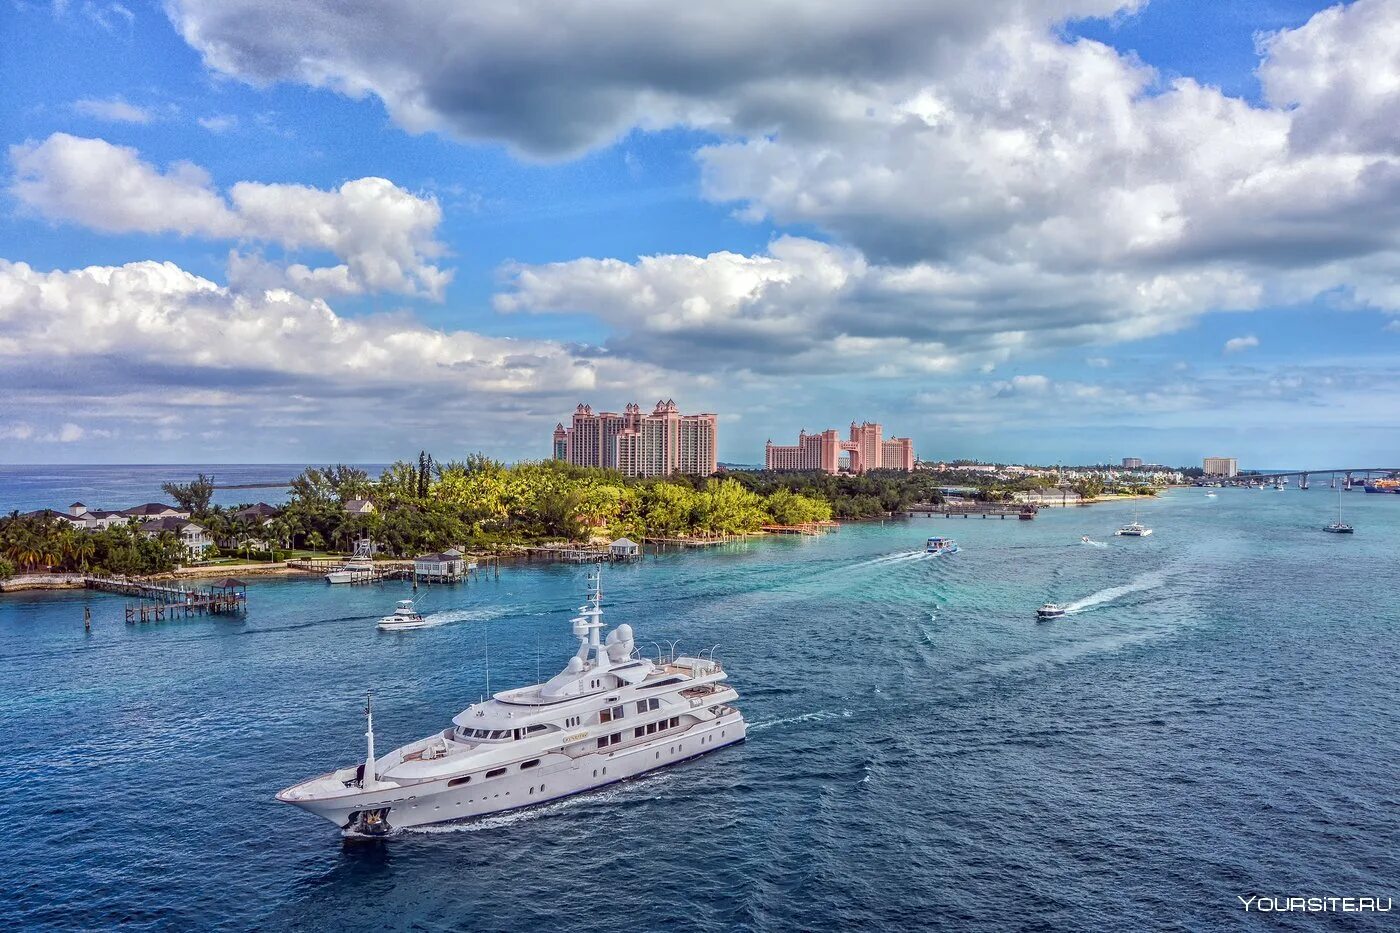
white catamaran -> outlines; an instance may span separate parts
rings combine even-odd
[[[452,727],[378,757],[375,752],[372,711],[367,705],[367,756],[364,764],[347,766],[282,790],[276,799],[298,806],[350,832],[379,835],[392,829],[472,818],[540,803],[621,781],[745,740],[746,724],[722,665],[711,657],[639,657],[629,624],[619,625],[602,640],[602,590],[595,574],[587,603],[571,623],[580,648],[561,672],[543,683],[500,692],[456,715]]]

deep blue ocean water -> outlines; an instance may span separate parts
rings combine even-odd
[[[281,504],[289,497],[286,483],[306,468],[306,464],[124,465],[0,465],[0,515],[16,509],[23,511],[50,508],[62,511],[75,501],[81,501],[90,508],[112,510],[128,508],[151,501],[168,502],[170,498],[160,489],[164,482],[189,483],[200,472],[214,476],[216,485],[260,484],[258,488],[217,489],[212,500],[215,504],[227,506],[259,502]],[[384,464],[359,465],[377,477]]]
[[[1037,930],[1394,929],[1395,917],[1246,916],[1237,895],[1400,896],[1400,584],[1397,579],[1400,496],[1346,495],[1355,537],[1322,534],[1336,496],[1310,491],[1178,490],[1141,507],[1152,538],[1112,539],[1130,505],[1044,511],[1035,522],[965,519],[854,524],[824,538],[762,540],[702,553],[676,553],[605,571],[607,621],[633,623],[640,643],[677,639],[692,652],[718,645],[751,725],[750,741],[645,779],[523,812],[366,843],[344,843],[332,826],[272,800],[278,789],[361,755],[363,691],[375,689],[378,741],[386,748],[436,730],[483,692],[486,643],[496,690],[551,675],[574,648],[567,621],[584,588],[579,568],[508,567],[498,579],[428,591],[421,605],[446,623],[417,633],[377,634],[373,624],[404,591],[288,580],[252,584],[248,617],[125,626],[121,598],[77,592],[0,595],[0,771],[9,799],[0,917],[7,928],[398,930]],[[963,552],[931,560],[914,556],[929,533],[954,534]],[[1037,625],[1033,610],[1049,598],[1078,606],[1065,621]],[[93,632],[82,632],[82,607],[93,608]]]

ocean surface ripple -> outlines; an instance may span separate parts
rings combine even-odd
[[[1256,929],[1236,895],[1400,896],[1400,741],[1395,702],[1400,693],[1400,497],[1350,495],[1351,538],[1321,534],[1332,502],[1325,490],[1269,495],[1222,489],[1217,500],[1183,489],[1141,508],[1152,538],[1112,538],[1128,506],[1046,511],[1035,522],[931,519],[852,525],[824,538],[753,541],[604,571],[609,623],[631,622],[648,653],[653,642],[697,652],[718,645],[751,726],[748,742],[628,784],[475,823],[425,828],[375,842],[344,842],[332,827],[272,799],[276,790],[361,755],[363,691],[375,689],[377,740],[384,748],[432,732],[485,692],[487,647],[494,690],[550,676],[574,650],[567,619],[582,595],[582,570],[560,567],[505,569],[499,578],[424,591],[420,608],[443,625],[391,635],[374,630],[405,587],[335,587],[300,579],[252,583],[246,620],[202,619],[127,627],[120,597],[75,592],[0,596],[0,770],[11,798],[0,910],[6,928],[568,931],[941,929],[1028,930]],[[925,560],[920,543],[934,532],[955,536],[962,553]],[[1063,620],[1037,624],[1034,608],[1053,599],[1071,610]],[[1381,928],[1394,916],[1347,917],[1348,928]],[[1271,927],[1310,929],[1319,918],[1273,917]],[[82,632],[83,605],[93,609],[93,632]]]

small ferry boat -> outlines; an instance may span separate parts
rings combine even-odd
[[[341,584],[367,582],[372,581],[374,574],[374,568],[373,561],[369,558],[357,558],[350,560],[340,567],[327,573],[325,579],[332,584]]]
[[[1217,497],[1217,494],[1213,492],[1209,492],[1205,494],[1205,498],[1213,498]]]
[[[447,727],[381,755],[376,750],[371,706],[367,704],[366,752],[362,760],[295,784],[276,794],[278,800],[298,807],[352,834],[380,836],[405,827],[469,819],[552,801],[668,767],[745,740],[746,724],[724,667],[712,655],[645,658],[637,650],[631,625],[620,624],[603,638],[602,595],[596,575],[586,602],[570,625],[580,646],[560,672],[545,682],[494,693],[457,714]]]
[[[395,631],[422,628],[431,625],[416,609],[413,599],[405,599],[397,602],[394,613],[379,620],[377,626],[381,631]]]
[[[1036,613],[1038,620],[1042,621],[1065,617],[1067,611],[1063,606],[1052,603],[1047,603],[1038,609]]]
[[[950,538],[937,536],[927,538],[925,552],[932,555],[938,555],[948,553],[957,553],[960,549],[959,545]]]

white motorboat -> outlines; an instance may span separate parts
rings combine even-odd
[[[397,631],[429,627],[432,623],[428,621],[416,610],[414,600],[410,599],[398,601],[394,613],[379,620],[376,626],[383,631]]]
[[[1065,617],[1067,611],[1063,606],[1052,603],[1048,603],[1037,609],[1037,620],[1044,621]]]
[[[277,799],[314,813],[350,833],[381,835],[396,829],[472,818],[538,804],[632,778],[745,740],[746,724],[723,666],[712,656],[643,658],[636,651],[631,627],[623,623],[602,639],[601,588],[595,575],[588,601],[571,623],[580,648],[560,673],[542,683],[496,693],[459,713],[448,728],[379,756],[375,752],[372,708],[367,704],[367,759],[297,784],[278,793]]]
[[[372,559],[356,557],[350,560],[340,567],[327,573],[325,579],[332,584],[339,584],[369,582],[373,580],[375,571]]]

